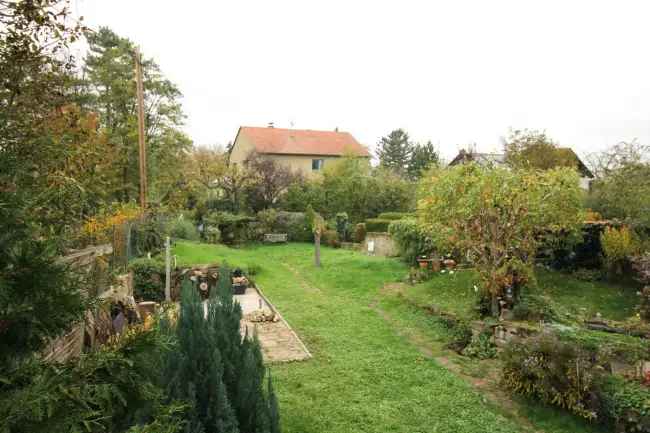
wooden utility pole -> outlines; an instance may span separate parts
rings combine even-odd
[[[140,204],[143,211],[146,210],[147,204],[147,167],[146,154],[145,131],[144,97],[141,58],[139,48],[136,47],[135,52],[136,84],[138,116],[138,129],[139,151],[139,164],[140,186]]]
[[[165,300],[170,303],[171,299],[171,252],[170,237],[168,236],[166,237],[165,248],[166,253],[165,264]]]

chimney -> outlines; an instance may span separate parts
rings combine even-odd
[[[269,128],[274,128],[274,122],[269,122],[268,125]]]

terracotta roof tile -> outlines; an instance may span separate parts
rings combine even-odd
[[[238,133],[243,135],[251,141],[258,153],[306,155],[332,155],[339,156],[350,153],[362,156],[370,156],[367,149],[363,146],[348,132],[287,129],[271,127],[248,127],[242,126]]]

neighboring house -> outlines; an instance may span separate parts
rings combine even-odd
[[[249,155],[253,152],[263,155],[306,175],[317,173],[344,156],[351,155],[370,159],[369,151],[357,141],[350,133],[337,131],[320,131],[276,128],[272,126],[266,127],[247,127],[243,126],[239,128],[230,153],[230,164],[243,164]]]
[[[459,154],[450,162],[449,166],[470,162],[475,162],[480,165],[486,167],[506,167],[506,161],[505,154],[495,153],[481,153],[470,151],[460,150]],[[594,175],[571,148],[558,148],[559,151],[563,152],[566,157],[574,157],[577,163],[577,168],[580,175],[580,187],[585,190],[589,190],[591,183],[594,178]]]

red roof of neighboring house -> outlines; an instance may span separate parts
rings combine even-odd
[[[348,153],[366,157],[370,156],[368,150],[363,146],[348,132],[287,129],[271,127],[243,127],[239,128],[238,135],[242,134],[251,141],[258,153],[275,154],[312,155],[342,156]]]

